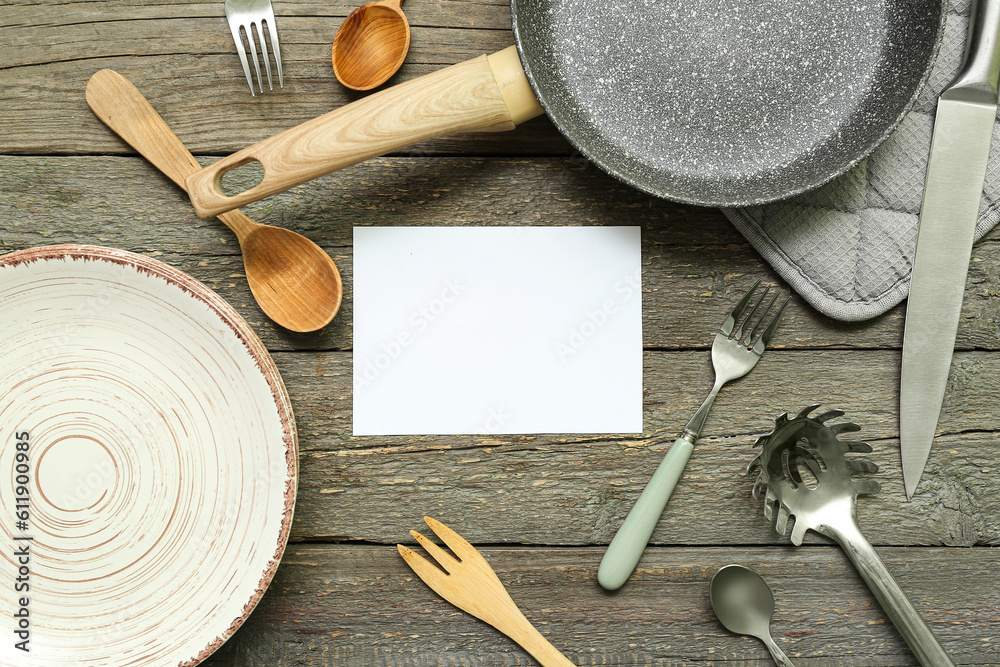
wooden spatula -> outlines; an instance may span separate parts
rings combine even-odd
[[[453,551],[457,559],[416,531],[409,531],[420,545],[434,558],[444,571],[402,544],[397,546],[400,554],[413,571],[433,590],[446,600],[460,609],[489,624],[516,642],[531,654],[544,667],[566,667],[574,664],[545,639],[520,611],[487,561],[471,544],[450,528],[430,517],[423,517],[429,527]]]

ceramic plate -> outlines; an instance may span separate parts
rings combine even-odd
[[[195,665],[217,649],[246,619],[271,580],[287,542],[296,492],[297,446],[291,405],[272,359],[245,321],[209,288],[163,263],[123,251],[95,247],[61,246],[20,251],[0,258],[0,538],[2,542],[0,603],[5,615],[0,665],[48,666]]]

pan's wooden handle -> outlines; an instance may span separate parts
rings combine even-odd
[[[186,179],[186,187],[199,217],[206,218],[239,207],[355,163],[402,148],[432,137],[456,132],[487,132],[513,129],[519,123],[541,114],[542,110],[529,86],[515,50],[513,46],[489,56],[481,56],[387,89],[342,107],[242,150],[200,170]],[[260,184],[230,197],[221,192],[222,175],[230,170],[257,160],[263,165],[264,175]]]

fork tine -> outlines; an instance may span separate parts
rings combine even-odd
[[[421,580],[422,580],[433,590],[443,597],[445,597],[441,591],[447,588],[447,579],[448,575],[443,572],[437,567],[407,547],[401,544],[397,544],[397,550],[407,564]]]
[[[260,58],[264,60],[264,68],[268,84],[268,90],[273,90],[273,77],[271,71],[271,54],[273,54],[279,85],[283,88],[283,76],[280,49],[276,24],[271,0],[225,0],[225,13],[252,95],[256,95],[255,86],[259,92],[264,93],[263,81],[260,64]],[[253,66],[257,81],[256,87],[250,69],[249,59],[253,59]],[[265,30],[263,23],[268,24]]]
[[[772,317],[769,324],[755,345],[754,350],[759,353],[762,353],[765,347],[770,344],[771,339],[791,298],[789,294],[785,299]]]
[[[256,32],[260,46],[260,49],[266,72],[269,86],[269,90],[273,90],[273,87],[271,75],[270,60],[268,55],[268,51],[261,23],[262,22],[258,21],[256,23],[251,25],[256,28]]]
[[[276,68],[276,72],[279,80],[279,87],[283,89],[282,63],[279,42],[273,8],[268,4],[264,20],[266,23],[270,37],[272,51],[273,51]]]
[[[231,30],[238,53],[252,96],[255,96],[251,74],[246,52],[240,32],[240,25],[230,24]]]
[[[456,532],[440,522],[426,515],[424,519],[433,532],[463,561],[469,559],[480,559],[485,560],[481,554],[467,541]]]
[[[779,291],[775,291],[772,296],[766,307],[747,336],[747,343],[758,340],[758,335],[767,322],[769,313],[780,295]],[[762,303],[770,291],[770,288],[763,296],[758,306]],[[749,317],[747,323],[749,325]]]
[[[757,318],[757,314],[769,295],[771,289],[768,285],[764,291],[756,302],[748,315],[744,318],[730,338],[737,341],[744,341],[747,333],[750,329],[750,324]],[[765,316],[767,311],[765,310],[760,316],[760,320]]]
[[[253,23],[243,26],[247,39],[250,53],[252,54],[254,68],[260,92],[263,93],[263,89],[259,63],[258,54],[253,35],[252,24]]]
[[[433,542],[418,532],[410,530],[410,533],[417,541],[441,566],[445,570],[450,573],[458,566],[459,561],[457,560]]]
[[[730,338],[736,323],[740,319],[752,296],[760,284],[760,280],[757,280],[754,284],[732,310],[720,329],[720,333]]]

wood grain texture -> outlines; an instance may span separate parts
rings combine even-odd
[[[298,352],[275,355],[283,375],[298,379],[291,387],[302,442],[300,493],[293,538],[391,543],[414,506],[433,516],[443,516],[449,507],[459,506],[470,527],[466,538],[474,544],[512,541],[525,544],[606,544],[701,398],[690,388],[711,383],[709,352],[647,352],[644,370],[646,393],[643,436],[445,436],[358,438],[350,436],[351,362],[345,353],[319,353],[309,360]],[[652,537],[653,544],[766,544],[780,539],[770,533],[759,503],[750,498],[752,482],[743,472],[756,452],[753,441],[773,428],[773,420],[781,411],[796,412],[815,400],[842,411],[863,429],[852,437],[871,443],[883,492],[859,500],[859,521],[871,541],[877,545],[995,545],[1000,543],[1000,506],[992,491],[996,477],[995,452],[1000,442],[991,389],[965,390],[957,408],[950,396],[942,417],[943,434],[934,448],[918,495],[909,503],[903,502],[895,400],[899,354],[893,351],[772,351],[753,373],[721,392],[686,470]],[[496,526],[492,518],[498,513],[516,517],[516,530]],[[996,362],[978,364],[986,377],[1000,372]],[[339,515],[341,505],[351,508],[348,516]],[[398,503],[400,492],[406,493],[407,503]],[[857,369],[868,369],[859,382]],[[811,535],[812,543],[826,541]]]
[[[410,42],[410,28],[405,15],[400,6],[403,0],[383,0],[364,4],[347,16],[338,29],[331,48],[331,60],[335,76],[344,85],[353,90],[364,91],[373,89],[386,82],[398,69],[406,58]]]
[[[632,581],[614,595],[596,585],[596,568],[603,550],[589,547],[558,549],[492,545],[479,548],[527,616],[570,660],[580,665],[774,665],[763,645],[756,639],[732,635],[714,618],[709,601],[709,579],[719,567],[735,561],[758,570],[775,593],[774,638],[798,666],[845,665],[864,667],[917,664],[839,548],[816,547],[795,549],[750,547],[724,548],[651,548]],[[393,547],[291,545],[267,597],[240,632],[207,664],[247,667],[293,664],[328,665],[526,665],[535,663],[505,636],[444,602],[409,571]],[[880,553],[959,665],[989,665],[1000,661],[996,639],[999,574],[993,549],[968,549],[956,560],[952,549],[885,548]],[[977,582],[972,591],[946,584],[952,579]],[[451,523],[462,532],[476,525],[456,517]]]
[[[7,4],[0,20],[0,41],[7,46],[0,55],[0,88],[30,92],[0,100],[0,142],[4,152],[27,153],[121,152],[125,146],[92,123],[81,94],[91,74],[106,67],[120,72],[139,87],[195,154],[226,155],[365,96],[345,89],[332,74],[329,52],[338,26],[357,4],[308,2],[275,4],[286,85],[272,94],[250,98],[221,2],[121,2],[109,13],[105,0],[91,0],[73,4],[71,10],[49,0]],[[437,0],[406,7],[413,30],[408,58],[389,84],[401,83],[513,44],[508,4],[470,0]],[[572,149],[547,120],[540,119],[507,136],[463,135],[428,141],[407,151],[420,154],[571,154]],[[45,105],[34,104],[40,94],[46,97]]]
[[[289,230],[256,223],[237,209],[221,214],[218,219],[236,234],[243,256],[247,282],[259,306],[277,324],[294,332],[312,332],[327,326],[338,311],[342,300],[342,282],[336,265],[325,252],[310,240]],[[100,70],[87,82],[86,99],[96,115],[180,188],[185,189],[185,178],[198,171],[200,165],[138,90],[126,79],[112,70]]]
[[[282,132],[213,163],[186,178],[186,187],[199,216],[204,218],[242,206],[370,158],[408,147],[432,137],[460,132],[496,132],[513,130],[515,126],[486,56],[480,56],[396,86],[385,89]],[[234,193],[223,189],[223,175],[250,162],[259,162],[263,172],[259,182],[248,189],[233,187]]]
[[[444,544],[444,548],[417,531],[411,531],[411,535],[431,558],[431,561],[403,544],[396,545],[400,556],[421,580],[451,604],[496,628],[521,646],[544,667],[574,667],[572,663],[541,634],[521,612],[483,555],[452,529],[431,517],[423,517],[430,529]]]
[[[238,251],[237,244],[217,220],[199,221],[185,195],[141,158],[0,156],[0,219],[4,220],[0,252],[47,243],[96,242],[159,256],[204,280],[234,303],[272,349],[349,349],[352,295],[351,236],[354,225],[517,225],[636,224],[643,228],[644,346],[655,349],[708,347],[720,313],[726,313],[753,275],[777,282],[777,276],[718,210],[682,206],[650,197],[625,186],[584,161],[573,159],[421,158],[374,159],[244,208],[253,220],[298,231],[325,249],[339,266],[345,285],[343,310],[325,331],[304,337],[279,331],[254,310],[249,291],[240,287],[242,267],[231,259]],[[840,322],[820,315],[794,297],[775,342],[780,346],[810,348],[901,348],[904,311],[903,305],[874,320],[858,323]],[[1000,230],[995,229],[974,247],[956,345],[959,350],[1000,350]]]
[[[202,165],[359,98],[336,83],[328,61],[333,34],[358,1],[274,0],[286,71],[285,89],[251,99],[220,2],[16,0],[0,11],[0,86],[9,93],[0,100],[0,253],[51,243],[96,243],[151,255],[205,282],[246,318],[270,350],[287,386],[298,422],[300,482],[291,544],[270,588],[246,624],[206,664],[236,667],[311,665],[527,665],[534,661],[501,634],[451,607],[413,576],[394,548],[428,513],[448,523],[481,550],[530,621],[574,662],[585,665],[771,665],[761,643],[725,632],[710,611],[707,581],[719,566],[736,561],[758,569],[776,593],[775,639],[798,665],[912,665],[916,662],[840,549],[816,535],[794,549],[767,524],[742,472],[776,415],[816,402],[842,410],[863,429],[853,436],[871,443],[883,492],[859,500],[859,524],[958,665],[1000,664],[1000,575],[995,548],[1000,544],[1000,415],[995,404],[1000,375],[1000,232],[994,231],[974,247],[953,368],[937,440],[915,500],[904,502],[898,450],[898,382],[904,306],[868,322],[844,324],[818,315],[795,297],[766,357],[750,375],[722,391],[688,466],[633,580],[612,596],[596,585],[596,569],[608,540],[712,382],[708,348],[720,317],[757,276],[776,283],[776,276],[719,211],[671,204],[628,189],[579,157],[544,117],[509,132],[433,139],[388,158],[371,160],[246,207],[251,219],[304,234],[334,257],[344,277],[345,305],[331,324],[315,334],[293,334],[270,324],[249,293],[237,241],[219,220],[198,220],[184,194],[95,118],[84,100],[85,83],[96,70],[111,66],[133,80]],[[361,225],[640,225],[643,242],[644,435],[352,437],[351,432],[352,228]],[[512,44],[505,0],[434,0],[407,4],[413,38],[407,60],[389,84],[407,80]]]

